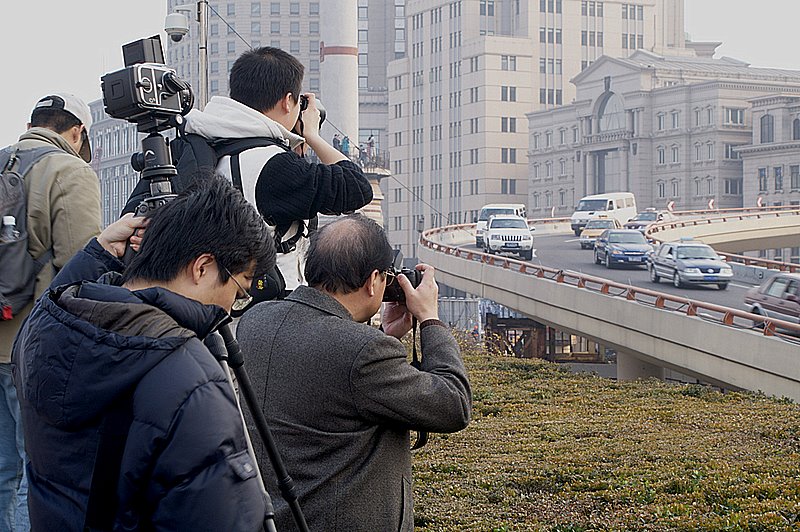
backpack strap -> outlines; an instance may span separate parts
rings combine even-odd
[[[233,185],[241,192],[243,192],[240,161],[239,156],[242,152],[256,147],[279,146],[288,151],[288,147],[283,141],[269,137],[255,137],[251,138],[231,139],[211,143],[217,155],[217,160],[230,155],[231,175]]]

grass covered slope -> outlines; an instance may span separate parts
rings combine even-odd
[[[467,341],[462,347],[474,392],[473,421],[467,429],[454,435],[432,435],[429,444],[414,457],[415,519],[417,530],[445,531],[718,530],[800,530],[800,405],[752,394],[720,393],[706,388],[657,382],[618,383],[598,377],[571,374],[551,363],[490,355]]]

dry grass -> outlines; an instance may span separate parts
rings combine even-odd
[[[800,405],[745,393],[719,393],[705,388],[656,382],[619,383],[598,377],[571,374],[556,365],[540,361],[516,359],[490,354],[466,342],[462,350],[470,373],[474,396],[473,421],[467,429],[454,435],[432,435],[428,445],[416,453],[414,463],[416,527],[425,531],[494,531],[673,530],[800,530]]]

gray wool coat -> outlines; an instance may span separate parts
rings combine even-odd
[[[413,507],[411,475],[410,429],[441,433],[460,431],[468,424],[471,413],[471,389],[457,344],[448,328],[428,325],[421,333],[422,368],[418,370],[408,365],[406,351],[399,341],[370,326],[355,322],[341,303],[313,288],[300,286],[285,300],[257,304],[241,318],[236,334],[245,355],[245,366],[290,477],[294,479],[302,509],[312,532],[355,531],[413,531]],[[250,419],[249,423],[263,477],[275,505],[277,530],[297,530],[290,512],[278,491],[274,472]]]

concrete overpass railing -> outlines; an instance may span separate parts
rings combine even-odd
[[[770,319],[737,310],[625,285],[596,277],[569,272],[459,248],[473,241],[472,223],[425,231],[421,236],[420,259],[435,266],[438,271],[437,276],[446,284],[495,301],[551,326],[583,336],[615,348],[618,352],[620,378],[663,374],[663,367],[729,388],[741,388],[800,400],[800,364],[797,363],[800,341],[792,335],[800,333],[800,325]],[[754,324],[763,327],[755,331]]]

